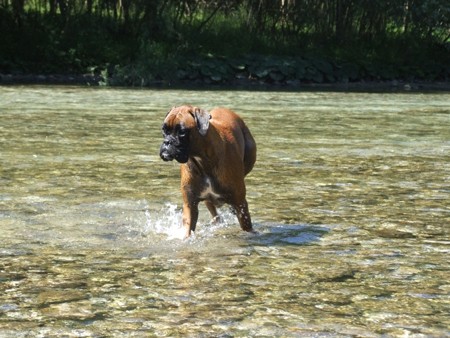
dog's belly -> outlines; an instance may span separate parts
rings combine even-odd
[[[213,190],[213,186],[212,185],[211,180],[208,176],[205,180],[205,187],[200,194],[200,199],[203,200],[208,200],[214,202],[214,204],[223,204],[222,198],[223,200],[223,198],[220,194]]]

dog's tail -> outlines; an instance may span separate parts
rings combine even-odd
[[[246,175],[253,169],[255,161],[256,161],[256,143],[253,137],[245,123],[241,123],[243,124],[241,129],[242,129],[243,134],[245,143],[244,154],[244,165],[245,175]]]

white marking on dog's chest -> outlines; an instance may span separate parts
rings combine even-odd
[[[221,196],[213,191],[211,181],[209,177],[207,177],[205,181],[206,185],[206,186],[200,195],[200,198],[205,199],[210,198],[217,199],[221,198]]]

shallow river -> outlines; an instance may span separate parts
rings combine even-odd
[[[0,337],[146,337],[150,336],[231,337],[313,337],[450,336],[450,237],[450,94],[414,93],[367,93],[131,90],[31,86],[27,87],[0,87]],[[178,164],[160,161],[161,122],[171,106],[189,103],[208,109],[217,106],[231,107],[245,119],[259,146],[256,167],[247,178],[248,200],[257,235],[243,233],[229,209],[223,208],[224,224],[210,225],[206,208],[201,206],[196,236],[186,242],[182,238]]]

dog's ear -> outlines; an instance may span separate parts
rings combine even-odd
[[[195,107],[194,110],[194,118],[198,128],[200,135],[205,136],[209,127],[209,120],[211,119],[211,115],[205,110]]]

